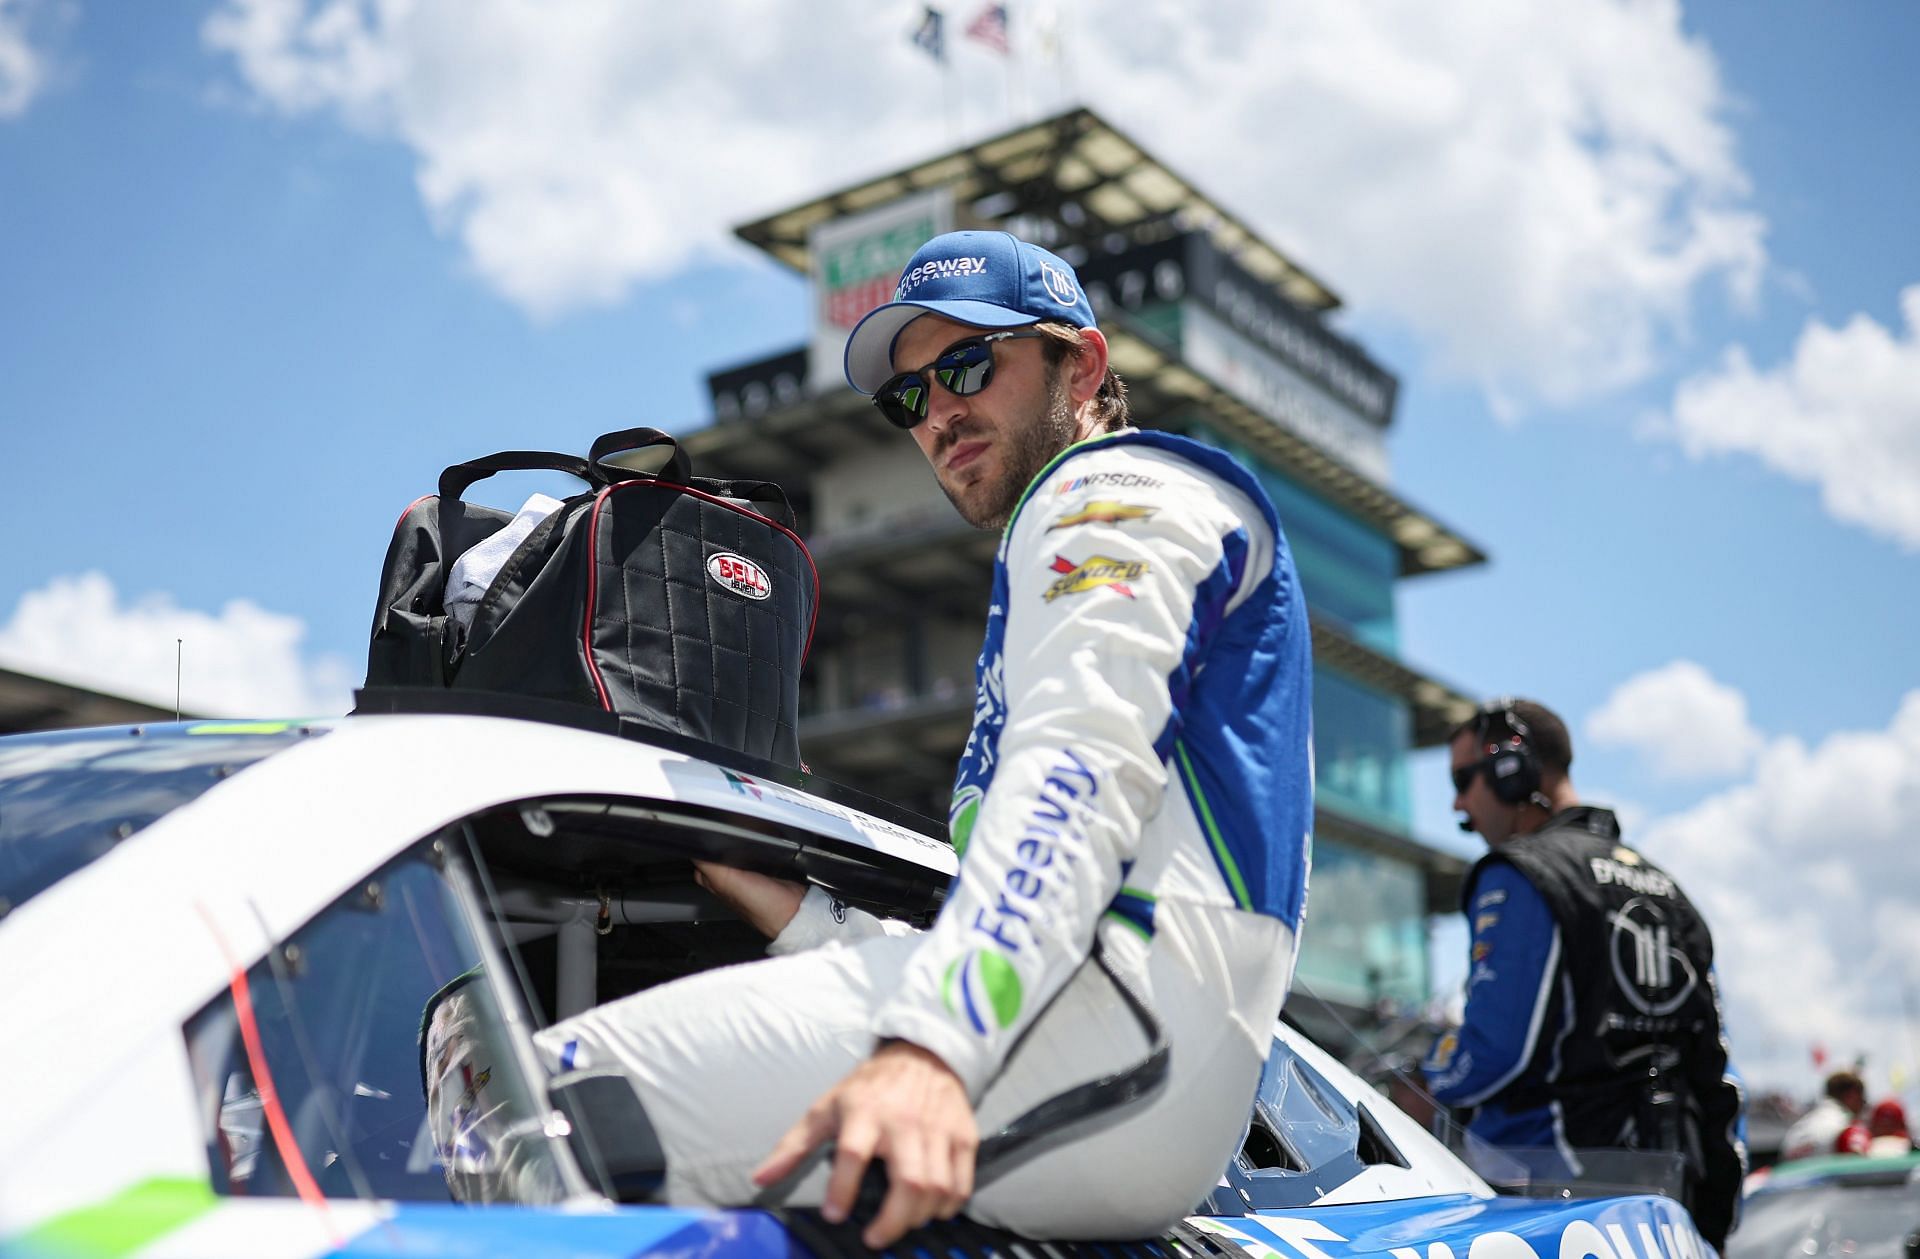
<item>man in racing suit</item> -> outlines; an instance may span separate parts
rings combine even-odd
[[[1456,807],[1490,849],[1469,874],[1462,899],[1473,935],[1464,1024],[1439,1038],[1423,1067],[1435,1100],[1475,1110],[1468,1130],[1547,1180],[1616,1179],[1623,1161],[1601,1149],[1682,1155],[1687,1203],[1703,1236],[1720,1248],[1733,1222],[1745,1166],[1743,1098],[1723,1034],[1708,927],[1672,877],[1623,842],[1613,812],[1580,804],[1570,779],[1571,743],[1561,719],[1533,701],[1502,699],[1483,706],[1450,740]]]
[[[768,960],[697,975],[616,1001],[550,1027],[536,1038],[554,1071],[614,1068],[630,1080],[665,1153],[667,1201],[740,1205],[777,1182],[789,1204],[819,1204],[829,1219],[845,1218],[869,1159],[885,1159],[890,1192],[864,1238],[878,1248],[931,1218],[956,1214],[1036,1235],[1090,1238],[1152,1234],[1181,1218],[1216,1184],[1240,1137],[1291,973],[1305,898],[1311,818],[1309,626],[1297,576],[1273,509],[1254,477],[1219,451],[1178,437],[1127,428],[1125,398],[1086,295],[1066,262],[1007,233],[958,232],[928,242],[904,272],[895,301],[866,317],[847,344],[848,378],[926,453],[938,482],[970,524],[1001,529],[971,734],[958,770],[950,820],[961,869],[935,924],[923,934],[844,908],[825,893],[709,866],[701,877],[773,937]],[[1167,1084],[1150,1099],[972,1193],[976,1142],[1046,1098],[1139,1063],[1151,1043],[1111,980],[1088,961],[1097,937],[1106,964],[1154,1012],[1172,1049]]]

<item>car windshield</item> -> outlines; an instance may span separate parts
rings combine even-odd
[[[227,777],[327,727],[292,723],[197,722],[193,723],[62,732],[0,738],[0,917],[108,852],[171,811],[192,800]]]
[[[1727,1259],[1802,1259],[1806,1256],[1835,1255],[1858,1259],[1904,1259],[1915,1251],[1909,1239],[1920,1233],[1920,1185],[1905,1183],[1832,1183],[1757,1192],[1745,1200],[1738,1229],[1728,1241]]]

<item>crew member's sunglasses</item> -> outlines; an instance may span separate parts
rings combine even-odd
[[[1456,767],[1451,770],[1451,778],[1457,794],[1465,794],[1474,780],[1488,765],[1488,760],[1484,759],[1465,766]]]
[[[966,338],[949,346],[935,360],[920,369],[899,373],[886,382],[874,395],[873,402],[889,422],[903,430],[912,430],[927,417],[931,382],[935,382],[952,394],[966,398],[987,389],[995,374],[994,342],[1045,336],[1037,330],[1013,330]]]

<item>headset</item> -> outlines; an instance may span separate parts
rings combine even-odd
[[[1515,709],[1515,701],[1509,696],[1484,703],[1474,716],[1473,732],[1485,754],[1480,765],[1496,798],[1507,804],[1525,804],[1539,792],[1541,784],[1541,766],[1531,746],[1531,728]],[[1495,737],[1495,724],[1503,726],[1508,733],[1504,739]]]
[[[1515,699],[1502,697],[1482,704],[1471,720],[1470,730],[1484,755],[1472,768],[1486,776],[1489,787],[1496,799],[1508,805],[1521,806],[1531,802],[1550,808],[1541,792],[1541,766],[1532,748],[1530,727],[1515,709]],[[1461,820],[1458,825],[1463,832],[1471,833],[1475,828],[1471,820]],[[1504,726],[1505,735],[1495,735],[1495,725]]]

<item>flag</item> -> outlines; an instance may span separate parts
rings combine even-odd
[[[998,2],[985,5],[967,28],[966,35],[983,43],[1003,55],[1010,54],[1010,44],[1007,5]]]
[[[946,60],[944,40],[944,17],[940,10],[930,5],[925,8],[923,17],[911,37],[912,41],[936,61],[942,63]]]

